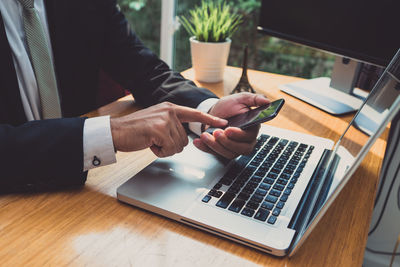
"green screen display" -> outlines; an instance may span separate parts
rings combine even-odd
[[[245,128],[263,122],[267,121],[275,117],[284,103],[284,99],[280,99],[273,102],[268,106],[264,106],[253,109],[245,113],[232,117],[228,119],[228,126],[233,127]]]

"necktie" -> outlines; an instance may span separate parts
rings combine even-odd
[[[30,55],[31,63],[33,67],[39,91],[42,110],[42,115],[43,119],[56,118],[61,118],[61,111],[57,85],[54,67],[50,55],[50,51],[45,38],[45,34],[37,11],[34,7],[34,0],[17,0],[23,5],[23,22],[26,38],[26,40]]]

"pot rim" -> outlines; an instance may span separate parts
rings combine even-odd
[[[231,43],[232,41],[228,36],[228,39],[227,37],[225,42],[205,42],[199,41],[195,39],[196,37],[194,36],[192,36],[189,38],[190,42],[202,44],[206,44],[215,45],[222,44]]]

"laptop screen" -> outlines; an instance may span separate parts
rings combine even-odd
[[[391,64],[386,70],[369,95],[367,99],[353,119],[348,128],[340,138],[336,145],[336,152],[341,147],[348,151],[356,160],[361,156],[360,154],[365,146],[370,143],[367,141],[374,141],[378,139],[382,128],[389,127],[388,122],[394,115],[400,94],[400,53],[397,53]],[[372,153],[374,157],[378,157],[376,154]]]
[[[335,172],[329,192],[327,195],[328,199],[336,189],[341,190],[363,159],[375,141],[384,142],[378,139],[382,132],[390,127],[389,123],[399,110],[400,96],[400,50],[399,50],[376,84],[364,103],[356,114],[346,130],[335,145],[334,151],[341,159],[341,161],[345,161],[346,165],[339,167]],[[371,153],[372,161],[380,161],[380,156],[375,153]]]
[[[292,256],[295,251],[303,242],[324,214],[333,201],[346,184],[374,143],[388,126],[388,124],[400,110],[400,50],[399,50],[371,92],[366,100],[334,147],[330,163],[325,173],[324,177],[329,177],[330,186],[327,190],[330,192],[320,192],[320,194],[324,194],[326,198],[323,202],[318,204],[317,210],[309,220],[304,229],[302,229],[293,245]],[[339,162],[333,159],[338,155],[340,158],[339,164],[334,166],[334,162]],[[376,157],[376,161],[381,159],[376,153],[371,153],[372,157]],[[330,172],[335,174],[331,176],[327,175]]]

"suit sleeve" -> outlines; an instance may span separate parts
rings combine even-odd
[[[143,44],[130,28],[123,14],[121,13],[114,0],[103,0],[105,13],[104,15],[107,19],[105,33],[104,59],[102,63],[103,69],[107,72],[118,82],[123,86],[131,91],[136,101],[145,107],[166,101],[195,108],[203,101],[209,98],[217,98],[214,94],[203,88],[197,88],[193,82],[185,79],[178,73],[172,71],[168,66],[146,47]]]
[[[64,189],[70,186],[76,186],[83,185],[86,180],[87,172],[83,172],[83,146],[82,135],[85,118],[65,118],[63,119],[57,119],[29,122],[17,127],[3,124],[0,125],[0,164],[1,168],[0,185],[0,193],[28,191],[45,191],[55,189]]]

